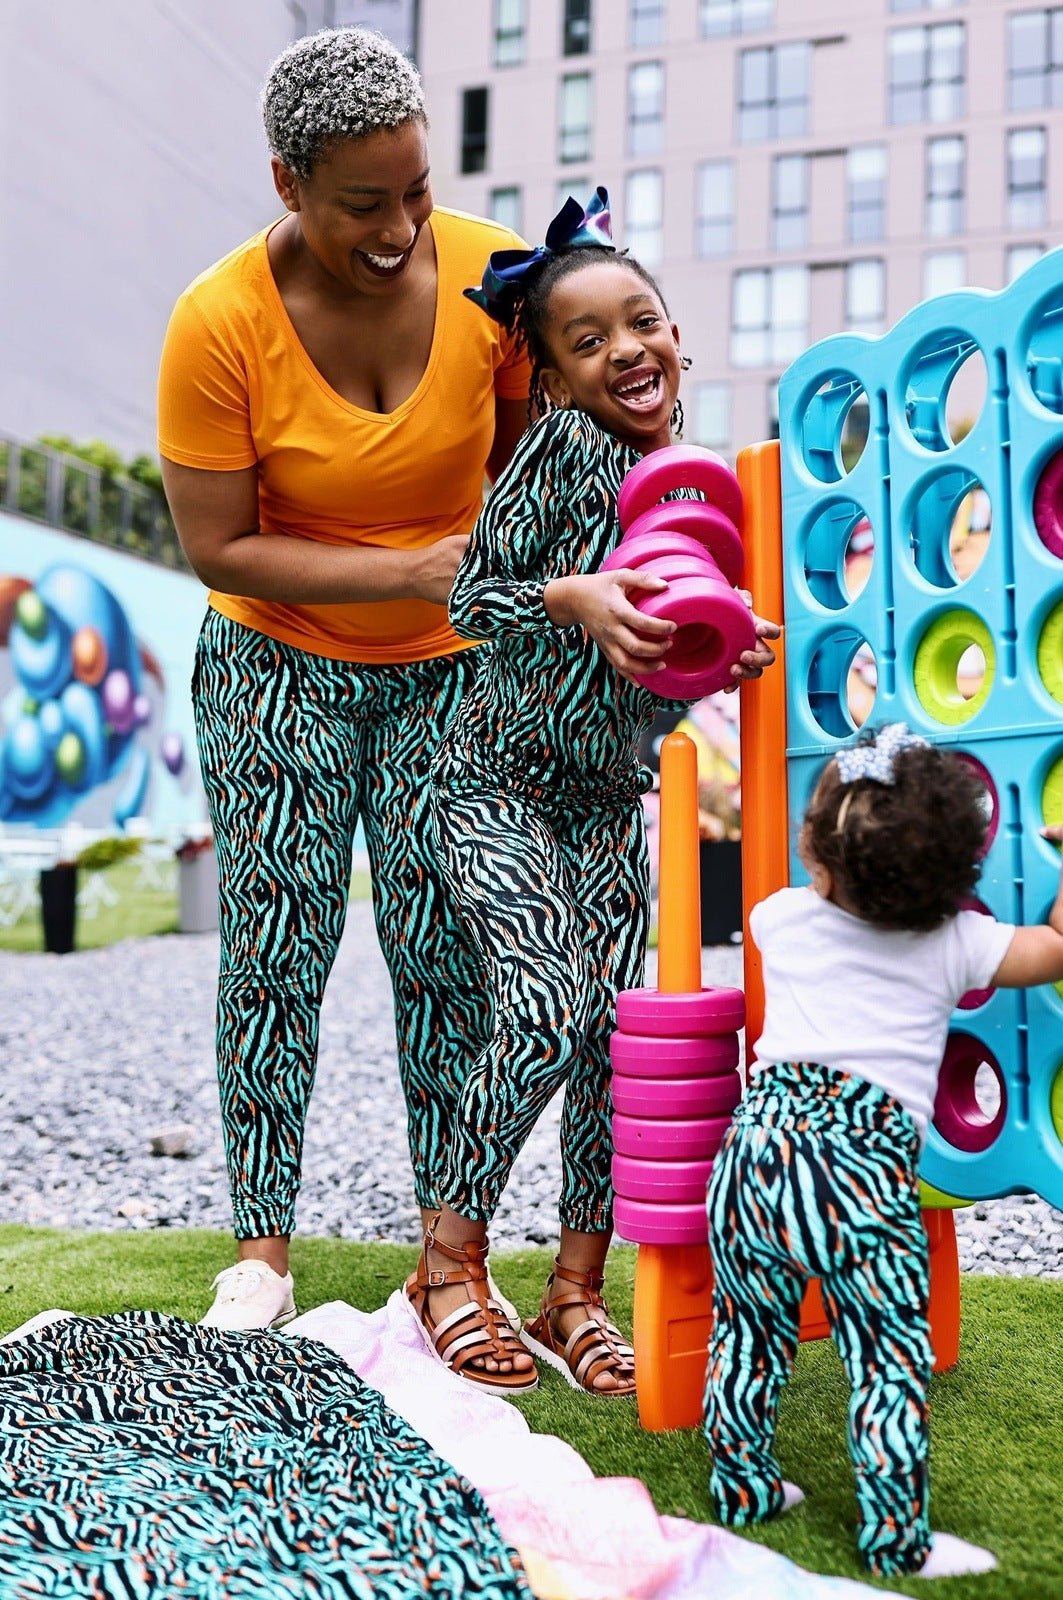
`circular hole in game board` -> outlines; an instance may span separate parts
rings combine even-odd
[[[842,609],[859,595],[868,580],[873,560],[874,536],[869,522],[862,508],[853,500],[834,501],[821,510],[811,524],[805,540],[804,559],[805,576],[810,592],[819,603],[833,610]]]
[[[964,1152],[977,1153],[988,1149],[1000,1134],[1007,1117],[1007,1091],[999,1064],[989,1047],[972,1035],[956,1031],[948,1038],[939,1076],[933,1119],[936,1129],[950,1146]]]
[[[806,406],[802,421],[801,444],[803,459],[808,469],[818,481],[827,484],[839,481],[853,469],[863,453],[869,430],[869,406],[862,385],[852,374],[839,370],[826,375]]]
[[[977,714],[988,699],[995,673],[995,652],[991,632],[983,620],[972,611],[956,609],[937,615],[925,631],[916,649],[913,664],[914,687],[920,703],[934,720],[948,726],[966,723]]]
[[[809,708],[818,725],[831,737],[844,738],[861,727],[871,714],[877,690],[877,664],[870,646],[860,633],[852,629],[840,629],[822,640],[811,660],[808,679]]]
[[[999,1093],[993,1076],[984,1063],[976,1074],[975,1089],[976,1096],[988,1112],[994,1113],[999,1100]],[[968,990],[958,1001],[958,1008],[965,1011],[977,1009],[986,1003],[996,991],[991,987]],[[960,909],[973,910],[984,915],[992,914],[984,902],[973,896],[965,899]]]
[[[924,486],[910,506],[907,516],[907,537],[916,568],[926,581],[941,589],[954,588],[972,576],[985,558],[992,534],[992,506],[987,492],[979,479],[966,468],[953,468],[935,474]]]
[[[982,787],[983,799],[983,809],[986,817],[987,829],[985,841],[981,855],[985,856],[995,839],[999,822],[999,798],[996,787],[989,772],[982,762],[965,751],[960,751],[956,754],[969,768]]]
[[[984,407],[987,390],[987,371],[984,356],[976,341],[962,329],[942,329],[918,345],[908,366],[905,393],[905,417],[913,439],[929,451],[943,452],[958,444],[975,425]]]
[[[1026,355],[1025,369],[1030,388],[1036,401],[1056,415],[1063,415],[1063,290],[1057,288],[1053,290],[1035,310],[1029,321],[1030,332]]]
[[[1063,450],[1058,450],[1043,466],[1034,489],[1032,509],[1034,526],[1039,538],[1052,555],[1063,559]]]

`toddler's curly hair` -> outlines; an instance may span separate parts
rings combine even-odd
[[[861,918],[886,929],[928,932],[956,914],[977,885],[989,822],[986,791],[973,770],[957,753],[928,745],[908,745],[895,754],[891,785],[863,777],[844,785],[835,759],[825,766],[807,809],[801,831],[801,855],[826,867],[840,901]]]
[[[307,182],[316,163],[335,139],[363,137],[381,129],[395,129],[414,119],[427,124],[421,80],[415,66],[382,34],[362,27],[327,28],[298,39],[279,55],[269,69],[260,100],[269,149],[300,179]]]

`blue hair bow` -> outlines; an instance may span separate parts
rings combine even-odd
[[[559,252],[585,246],[615,250],[611,235],[611,223],[608,192],[603,186],[597,186],[586,208],[570,196],[549,225],[544,244],[530,249],[509,249],[492,252],[484,271],[481,286],[466,288],[462,293],[508,329],[513,325],[519,303],[526,293],[529,277],[534,278],[548,259]]]
[[[894,763],[897,756],[904,749],[929,744],[926,739],[910,731],[904,722],[896,722],[883,727],[872,742],[863,742],[837,752],[835,759],[842,785],[848,785],[860,779],[867,779],[887,785],[895,783]]]

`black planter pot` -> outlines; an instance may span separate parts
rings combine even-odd
[[[741,932],[743,924],[741,856],[741,840],[703,840],[700,844],[700,876],[701,938],[703,946],[730,943],[734,934]]]
[[[45,951],[63,954],[72,952],[75,948],[76,906],[78,871],[75,865],[60,865],[40,872],[41,908]]]

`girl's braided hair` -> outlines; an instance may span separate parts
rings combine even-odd
[[[843,784],[834,759],[825,766],[804,818],[801,835],[802,853],[828,870],[841,901],[863,919],[886,929],[929,932],[957,913],[978,883],[989,823],[986,792],[971,766],[956,753],[921,743],[904,748],[895,755],[891,784],[864,777]]]
[[[302,181],[308,180],[317,162],[335,140],[362,137],[382,129],[395,129],[411,121],[427,122],[420,76],[411,62],[384,36],[370,29],[349,27],[323,30],[296,40],[271,63],[260,99],[268,144],[273,154]]]

